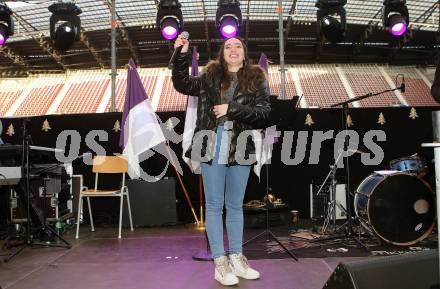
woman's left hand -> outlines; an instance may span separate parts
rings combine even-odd
[[[215,116],[217,119],[221,117],[226,115],[228,108],[228,104],[223,104],[219,105],[215,105],[213,108],[213,112]]]

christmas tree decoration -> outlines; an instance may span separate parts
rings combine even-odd
[[[381,112],[378,119],[377,123],[383,125],[387,124],[386,123],[386,120],[383,113]]]
[[[352,121],[351,115],[347,115],[347,120],[346,118],[347,125],[348,127],[352,127],[354,124],[353,119]]]
[[[414,120],[417,118],[419,118],[418,114],[415,108],[413,108],[415,107],[411,108],[410,112],[409,117],[410,118]]]
[[[43,123],[42,128],[41,130],[45,132],[48,132],[51,128],[49,123],[47,119],[45,119],[45,121]]]
[[[314,124],[315,124],[313,120],[311,115],[309,114],[307,114],[305,122],[305,125],[312,126]]]
[[[10,124],[7,130],[6,134],[10,137],[14,135],[15,133],[14,126],[11,124]]]
[[[119,120],[116,120],[114,124],[113,131],[115,132],[119,132],[121,129]]]
[[[172,119],[173,118],[171,118],[167,120],[165,124],[166,125],[166,129],[170,131],[175,127],[175,125]]]

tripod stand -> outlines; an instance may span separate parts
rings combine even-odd
[[[26,248],[31,246],[60,247],[70,249],[71,245],[59,235],[49,226],[47,224],[46,220],[41,212],[38,212],[38,208],[33,205],[34,212],[39,220],[41,224],[39,228],[32,228],[32,222],[30,206],[31,206],[30,175],[30,148],[31,136],[29,132],[28,124],[29,120],[24,118],[23,125],[22,159],[22,176],[25,177],[25,186],[24,193],[26,196],[26,232],[23,246],[6,258],[5,257],[4,262],[8,262],[20,253]],[[34,233],[38,232],[45,233],[48,237],[55,236],[65,244],[40,243],[34,241]],[[31,229],[34,232],[31,234]]]
[[[266,242],[268,242],[270,238],[271,238],[277,242],[285,252],[289,254],[290,257],[297,261],[298,261],[298,258],[280,242],[270,229],[269,216],[269,205],[267,202],[265,210],[266,214],[266,229],[262,232],[243,243],[243,247],[248,244],[257,239],[265,235],[266,235]],[[269,175],[268,164],[265,164],[266,178],[266,200],[269,200]]]
[[[333,223],[333,232],[337,232],[336,221],[337,217],[336,208],[337,207],[346,214],[348,214],[347,210],[343,206],[343,205],[338,202],[336,198],[336,187],[337,183],[336,174],[338,168],[338,164],[341,157],[343,153],[343,150],[340,150],[337,158],[334,164],[330,165],[330,170],[320,187],[316,195],[316,197],[320,195],[323,189],[329,178],[332,180],[329,187],[330,191],[329,194],[330,200],[328,203],[328,207],[326,217],[322,229],[321,234],[325,234],[326,231],[331,222]]]
[[[206,229],[205,230],[205,234],[206,250],[199,251],[192,255],[192,259],[198,261],[213,261],[213,257],[212,256],[208,239]]]

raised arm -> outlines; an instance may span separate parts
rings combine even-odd
[[[180,46],[182,46],[181,52],[176,58],[173,64],[172,75],[172,80],[175,90],[183,94],[188,95],[195,96],[199,96],[200,92],[200,88],[201,84],[200,77],[194,77],[189,75],[189,64],[191,60],[189,52],[188,54],[189,44],[188,40],[179,35],[174,44],[175,49]]]

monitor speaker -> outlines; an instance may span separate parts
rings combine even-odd
[[[408,253],[395,256],[371,258],[365,260],[340,263],[334,271],[322,289],[414,289],[425,289],[438,288],[438,250],[429,250],[415,253]]]

